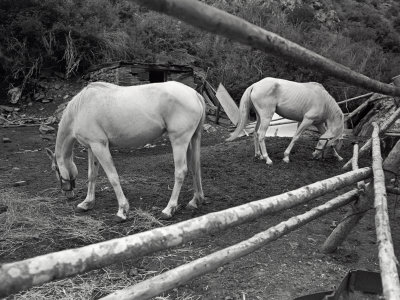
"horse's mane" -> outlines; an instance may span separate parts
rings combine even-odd
[[[65,119],[69,119],[76,115],[80,110],[82,105],[85,101],[85,97],[88,91],[92,89],[110,89],[114,87],[115,87],[115,85],[110,83],[104,82],[93,82],[91,83],[90,83],[85,87],[76,95],[72,98],[65,109],[60,122],[62,122],[64,118]]]

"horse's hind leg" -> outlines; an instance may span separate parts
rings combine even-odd
[[[290,161],[289,158],[290,153],[295,143],[299,138],[303,131],[311,125],[312,125],[313,121],[305,116],[303,120],[298,127],[295,134],[292,139],[290,143],[284,153],[284,156],[283,161],[287,163]]]
[[[269,157],[266,149],[265,140],[266,133],[268,128],[274,112],[272,110],[272,113],[269,113],[267,117],[261,117],[260,120],[260,124],[257,133],[258,146],[260,147],[262,157],[263,157],[268,165],[272,165],[273,163],[271,159]]]
[[[198,209],[198,204],[202,204],[204,201],[204,195],[202,187],[201,175],[200,154],[200,136],[198,135],[193,137],[191,142],[189,145],[187,152],[187,159],[189,164],[189,168],[193,176],[194,195],[191,201],[188,203],[187,208],[192,209]]]
[[[99,163],[97,159],[90,148],[88,148],[88,190],[87,195],[84,201],[77,205],[76,211],[85,211],[89,210],[93,208],[95,203],[95,189],[97,174],[98,176]]]
[[[255,128],[253,136],[254,146],[255,154],[254,156],[256,160],[259,159],[263,159],[258,138],[259,136],[258,132],[260,125],[260,118],[257,111],[256,110],[256,114],[257,116]]]
[[[178,199],[183,182],[188,170],[187,165],[187,156],[188,142],[185,142],[181,139],[175,139],[170,137],[173,150],[173,154],[175,167],[175,180],[173,190],[169,201],[167,205],[164,209],[161,214],[161,219],[167,219],[171,218],[173,214],[174,214],[178,207]]]
[[[102,143],[95,143],[90,145],[91,149],[92,149],[93,153],[97,158],[104,170],[115,192],[118,202],[119,207],[118,211],[117,216],[120,220],[127,220],[127,214],[129,211],[129,204],[122,190],[117,172],[112,159],[108,146]]]

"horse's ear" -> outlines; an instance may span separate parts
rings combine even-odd
[[[45,148],[47,156],[49,157],[51,161],[54,161],[55,156],[53,152],[48,148]]]

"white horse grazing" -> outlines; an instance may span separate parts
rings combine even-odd
[[[316,126],[320,133],[322,134],[312,155],[314,159],[322,158],[327,146],[331,147],[336,158],[340,161],[343,160],[336,151],[340,149],[344,127],[344,116],[340,108],[334,99],[324,88],[321,84],[313,82],[303,83],[299,83],[281,79],[271,78],[265,78],[247,88],[241,99],[240,106],[240,118],[239,123],[236,129],[226,141],[231,141],[237,138],[239,134],[244,128],[247,121],[251,102],[255,109],[257,120],[254,135],[255,157],[261,159],[265,159],[267,164],[273,164],[267,152],[264,140],[270,122],[275,112],[284,118],[300,122],[296,132],[289,145],[285,151],[283,160],[289,163],[289,155],[291,150],[303,131],[312,124]]]
[[[110,153],[109,146],[140,147],[161,136],[164,132],[168,132],[172,147],[175,167],[175,181],[171,197],[166,207],[162,212],[162,218],[171,218],[178,206],[178,197],[188,168],[187,163],[193,175],[194,197],[188,204],[188,208],[195,208],[204,201],[201,179],[200,160],[200,144],[202,127],[205,116],[205,108],[204,99],[193,89],[183,84],[176,82],[157,83],[138,86],[123,87],[108,83],[98,82],[90,84],[75,96],[66,107],[59,125],[55,148],[55,153],[48,149],[47,153],[52,161],[52,167],[55,172],[62,189],[67,197],[73,197],[73,191],[78,171],[73,161],[73,147],[76,140],[88,149],[88,192],[85,200],[76,206],[77,211],[86,211],[93,208],[95,201],[95,183],[98,172],[99,162],[103,168],[115,192],[119,206],[117,217],[121,220],[126,220],[129,209],[129,204],[121,188],[119,178]]]

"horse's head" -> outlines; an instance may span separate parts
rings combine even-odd
[[[51,167],[54,172],[55,170],[56,177],[60,184],[61,189],[63,193],[67,198],[71,198],[74,197],[74,193],[73,189],[75,188],[75,179],[77,175],[77,170],[74,164],[74,166],[73,171],[69,171],[65,166],[58,166],[55,154],[50,150],[51,149],[46,148],[46,153],[50,159],[51,161]]]
[[[314,159],[318,159],[323,158],[326,156],[328,149],[333,148],[338,151],[340,150],[343,144],[343,139],[341,138],[331,137],[327,137],[321,136],[318,141],[313,153],[312,154],[312,158]]]

